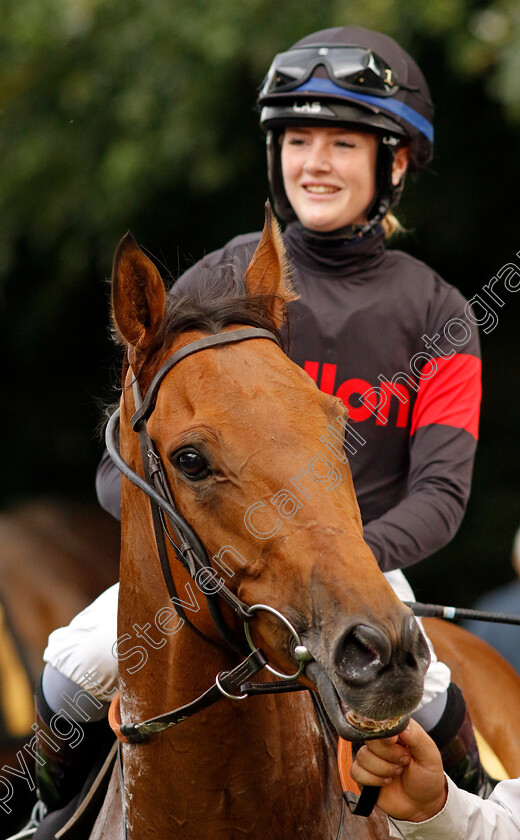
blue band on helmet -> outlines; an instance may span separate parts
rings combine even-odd
[[[373,105],[401,117],[417,129],[433,144],[434,129],[430,122],[409,106],[396,99],[378,97],[355,92],[336,85],[331,80],[313,77],[300,86],[294,89],[291,93],[302,92],[306,91],[320,93],[329,93],[336,94],[346,99],[357,100]]]

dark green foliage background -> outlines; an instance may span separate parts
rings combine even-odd
[[[116,241],[129,228],[171,279],[191,262],[237,233],[260,227],[267,193],[263,144],[253,106],[256,90],[274,54],[313,29],[348,23],[366,25],[394,35],[417,58],[429,80],[437,110],[435,159],[429,171],[409,180],[400,215],[410,234],[396,244],[429,263],[470,297],[519,251],[520,88],[517,83],[520,62],[519,7],[513,0],[485,4],[471,0],[335,0],[98,0],[4,0],[0,52],[0,273],[4,378],[4,507],[35,495],[93,498],[93,474],[102,447],[96,434],[102,400],[112,398],[118,363],[109,339],[107,278]],[[410,573],[420,599],[468,605],[479,592],[512,577],[509,560],[512,537],[520,524],[519,453],[518,297],[510,293],[495,331],[483,336],[484,394],[482,429],[473,493],[464,525],[451,545]]]

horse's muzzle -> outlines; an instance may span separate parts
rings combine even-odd
[[[426,643],[414,617],[409,615],[404,621],[400,641],[394,652],[389,638],[380,628],[366,624],[360,623],[347,630],[334,644],[332,652],[332,662],[335,670],[339,677],[351,686],[361,686],[372,682],[385,667],[391,666],[393,657],[397,666],[420,671],[425,658],[428,654]]]
[[[424,678],[430,659],[427,643],[413,614],[403,619],[398,638],[392,642],[383,629],[366,621],[351,625],[333,643],[329,658],[313,650],[316,661],[307,666],[306,673],[315,683],[328,714],[339,734],[348,740],[382,737],[397,733],[406,726],[410,714],[418,704],[422,696]]]

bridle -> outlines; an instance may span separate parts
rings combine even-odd
[[[156,734],[180,723],[223,697],[233,700],[243,700],[254,694],[276,693],[308,689],[297,681],[313,656],[302,643],[296,630],[284,615],[272,607],[263,604],[247,605],[223,583],[216,592],[207,592],[199,582],[198,586],[204,593],[212,620],[226,647],[245,657],[234,669],[217,674],[214,685],[191,703],[143,722],[121,724],[117,702],[111,712],[111,724],[121,742],[139,744]],[[146,422],[154,409],[159,388],[166,374],[183,359],[202,350],[252,339],[267,339],[281,346],[275,334],[263,328],[247,327],[206,336],[191,342],[172,354],[155,375],[143,400],[136,376],[132,383],[135,408],[131,421],[132,428],[138,434],[144,473],[144,479],[128,465],[119,452],[120,408],[111,415],[106,428],[106,445],[111,458],[121,473],[148,496],[151,505],[156,544],[163,575],[170,598],[175,598],[175,607],[178,614],[196,634],[212,645],[218,644],[189,621],[179,603],[166,548],[166,539],[171,544],[178,559],[193,579],[201,569],[214,571],[203,543],[195,531],[177,509],[167,481],[165,469],[153,441],[148,432]],[[253,645],[248,626],[257,611],[266,611],[278,618],[293,637],[292,655],[299,666],[294,674],[286,675],[271,667],[264,652]],[[243,621],[248,646],[234,636],[222,618],[219,606],[219,597]],[[279,679],[265,683],[250,682],[251,678],[265,667]],[[349,802],[352,812],[367,817],[373,806],[368,811],[363,807],[363,794],[357,806]],[[324,723],[324,712],[320,702],[313,694],[313,701],[318,715]],[[341,836],[345,803],[343,799],[338,836]],[[176,536],[171,536],[166,520]]]
[[[268,605],[258,604],[249,606],[236,596],[223,581],[216,592],[207,591],[202,583],[196,583],[205,595],[212,620],[226,647],[232,651],[246,657],[234,670],[218,674],[214,686],[204,695],[192,704],[148,721],[121,725],[119,735],[123,740],[133,743],[142,742],[152,735],[180,722],[222,696],[241,701],[251,694],[297,690],[305,690],[305,686],[295,682],[301,675],[312,656],[302,643],[296,630],[282,614]],[[278,339],[272,332],[254,326],[206,336],[191,342],[172,354],[155,375],[143,400],[137,378],[132,379],[135,410],[130,422],[134,431],[138,434],[144,473],[144,479],[126,463],[119,453],[118,436],[120,409],[116,410],[107,424],[106,442],[109,455],[123,475],[141,489],[150,499],[156,544],[163,576],[170,598],[174,599],[177,613],[197,635],[213,645],[220,644],[205,634],[190,621],[179,603],[166,546],[166,539],[173,547],[177,558],[194,580],[201,570],[214,571],[203,543],[195,531],[177,509],[167,481],[165,470],[155,445],[148,432],[146,423],[154,409],[159,388],[166,374],[183,359],[202,350],[252,339],[268,339],[279,345]],[[267,658],[261,650],[255,647],[247,628],[245,642],[236,638],[222,618],[219,597],[238,616],[246,628],[258,610],[264,610],[278,617],[289,631],[293,638],[292,654],[298,665],[294,674],[286,675],[269,666]],[[275,682],[250,684],[249,679],[265,667],[280,679]],[[239,688],[240,694],[232,690]]]

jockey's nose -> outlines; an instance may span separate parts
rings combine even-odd
[[[311,175],[320,172],[330,172],[331,166],[328,152],[326,148],[322,143],[315,142],[310,144],[308,149],[303,167],[306,172]]]

